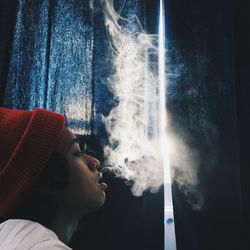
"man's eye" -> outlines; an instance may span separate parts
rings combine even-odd
[[[82,151],[78,151],[80,152],[74,152],[73,155],[79,157],[83,155],[85,153]]]

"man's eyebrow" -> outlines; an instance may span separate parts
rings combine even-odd
[[[74,139],[70,141],[69,146],[70,147],[75,143],[79,143],[79,138],[75,137],[77,138],[74,138]]]

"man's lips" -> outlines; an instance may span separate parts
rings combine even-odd
[[[101,182],[103,176],[101,172],[99,174],[98,183],[100,187],[104,190],[107,189],[107,184],[103,182]]]
[[[104,190],[108,188],[106,187],[108,187],[106,183],[102,182],[104,183],[99,183],[99,186]]]

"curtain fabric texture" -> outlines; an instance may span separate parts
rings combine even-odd
[[[107,114],[113,106],[112,96],[106,85],[106,80],[112,69],[108,40],[103,21],[103,14],[101,8],[90,9],[89,1],[75,0],[66,1],[62,0],[40,0],[36,1],[26,0],[20,0],[12,4],[16,8],[15,23],[13,27],[13,37],[11,41],[8,69],[6,73],[5,92],[3,105],[8,108],[33,110],[36,106],[67,115],[68,121],[68,126],[76,132],[87,134],[99,131],[101,125],[98,119],[99,114]],[[123,4],[116,1],[116,9],[122,9],[122,16],[129,18],[135,15],[140,19],[144,19],[144,10],[140,0],[127,1]],[[131,27],[139,25],[135,23],[130,23]]]

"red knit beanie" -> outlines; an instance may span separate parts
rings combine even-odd
[[[65,126],[66,118],[59,114],[50,111],[37,108],[33,111],[13,110],[2,108],[0,108],[0,216],[8,216],[9,214],[18,202],[35,181],[48,161],[55,148],[60,135]]]

